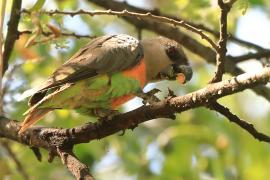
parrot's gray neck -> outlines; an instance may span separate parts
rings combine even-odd
[[[160,72],[171,64],[173,64],[172,63],[166,54],[164,47],[161,44],[158,39],[146,39],[141,41],[144,51],[144,58],[146,66],[147,80],[147,82],[150,82],[154,80],[154,79],[158,74]]]

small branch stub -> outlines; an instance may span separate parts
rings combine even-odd
[[[68,170],[75,176],[77,180],[94,180],[93,176],[89,173],[89,170],[87,166],[78,160],[76,156],[73,154],[72,150],[69,150],[57,148],[57,152],[61,159],[63,164],[66,165]]]

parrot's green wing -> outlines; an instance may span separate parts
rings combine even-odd
[[[128,35],[121,34],[119,35],[110,35],[99,37],[91,41],[91,42],[81,49],[65,63],[55,71],[52,75],[35,93],[29,100],[29,105],[33,105],[40,101],[46,94],[49,89],[55,89],[60,87],[65,84],[69,83],[73,83],[80,80],[96,76],[100,74],[109,74],[127,69],[134,66],[140,61],[143,56],[143,50],[142,46],[138,40]]]

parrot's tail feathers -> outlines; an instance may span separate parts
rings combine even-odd
[[[18,133],[20,134],[24,132],[26,129],[34,124],[39,120],[44,117],[47,113],[51,111],[53,109],[36,109],[28,113],[24,120]]]
[[[28,114],[30,114],[34,112],[35,111],[37,111],[37,105],[30,107],[27,111],[23,113],[23,116],[28,116]],[[38,109],[41,110],[46,110],[44,109]],[[26,118],[25,117],[25,119],[26,119]]]

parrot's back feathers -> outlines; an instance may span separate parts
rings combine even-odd
[[[54,72],[44,84],[40,86],[38,90],[32,96],[29,101],[29,105],[33,105],[40,101],[46,94],[47,90],[57,88],[67,83],[73,83],[77,81],[89,78],[92,78],[100,74],[110,74],[130,68],[139,63],[143,55],[143,50],[142,46],[139,41],[131,36],[123,34],[118,35],[109,35],[96,38],[82,48],[65,63]]]

